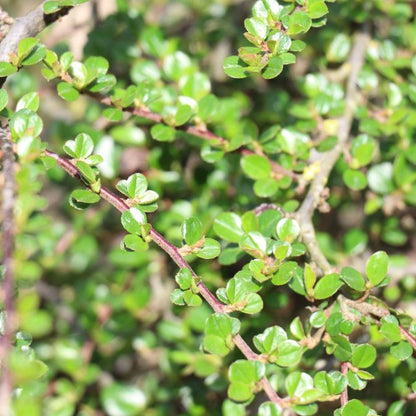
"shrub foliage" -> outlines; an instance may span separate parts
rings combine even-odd
[[[414,3],[405,1],[352,1],[296,0],[139,2],[118,0],[116,13],[94,23],[79,62],[64,42],[47,48],[48,27],[87,0],[44,1],[28,15],[15,21],[0,9],[0,90],[2,214],[1,371],[0,396],[3,415],[92,415],[129,416],[183,415],[266,416],[299,415],[372,416],[414,415],[416,394],[415,260],[416,150],[416,76]]]

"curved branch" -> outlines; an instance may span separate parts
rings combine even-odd
[[[201,296],[211,307],[217,313],[226,313],[224,307],[201,280],[179,252],[178,248],[165,239],[162,235],[152,228],[150,228],[149,235],[151,238],[180,268],[187,268],[197,280],[197,286]],[[70,175],[78,180],[85,186],[80,173],[76,166],[72,164],[70,160],[48,150],[44,150],[46,155],[55,159],[60,166]],[[113,193],[103,186],[98,193],[101,197],[107,201],[121,213],[129,209],[129,207],[124,200]],[[255,361],[261,360],[259,355],[255,353],[239,334],[233,337],[233,341],[236,346],[248,360]],[[260,384],[266,394],[271,401],[275,403],[280,403],[281,399],[275,392],[268,379],[265,377],[261,379]]]
[[[304,200],[297,213],[297,217],[301,230],[302,239],[306,246],[314,263],[320,268],[323,273],[331,273],[332,267],[321,251],[316,240],[315,230],[312,222],[312,218],[315,210],[319,205],[330,174],[335,164],[342,153],[348,141],[354,117],[354,112],[358,98],[357,79],[365,60],[365,56],[370,37],[366,26],[364,26],[361,32],[356,35],[353,47],[348,62],[350,68],[350,72],[347,83],[345,100],[346,106],[343,116],[338,119],[338,143],[333,149],[327,152],[320,154],[316,164],[319,164],[320,170],[312,181],[308,192]]]

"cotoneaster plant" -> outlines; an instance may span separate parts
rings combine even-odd
[[[333,415],[337,416],[414,415],[416,392],[414,351],[416,347],[414,243],[416,194],[415,87],[416,74],[414,8],[409,2],[299,0],[295,1],[217,2],[211,4],[157,1],[148,5],[118,0],[116,13],[94,23],[80,61],[62,44],[46,47],[40,32],[86,0],[43,1],[31,13],[15,21],[0,8],[0,82],[2,216],[1,369],[0,397],[1,415],[219,415],[230,416]],[[224,47],[235,54],[219,60]]]

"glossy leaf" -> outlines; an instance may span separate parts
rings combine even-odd
[[[370,281],[372,286],[377,286],[385,277],[387,273],[388,265],[388,260],[389,262],[388,255],[383,251],[378,251],[368,258],[366,265],[366,272],[368,280]]]

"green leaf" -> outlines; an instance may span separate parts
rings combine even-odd
[[[21,65],[26,66],[28,66],[36,64],[43,60],[45,56],[47,51],[46,47],[42,44],[39,44],[35,46],[35,47],[29,55],[21,61]]]
[[[96,181],[97,171],[92,168],[89,164],[82,160],[77,160],[75,164],[82,176],[82,177],[88,184],[92,186]]]
[[[227,355],[234,347],[234,344],[232,340],[233,336],[239,332],[240,328],[240,322],[236,319],[224,314],[216,313],[208,317],[205,323],[205,327],[204,348],[211,353],[223,356]]]
[[[293,277],[297,270],[298,271],[302,272],[302,270],[295,261],[289,261],[282,264],[276,274],[273,275],[272,282],[273,284],[278,286],[283,285],[289,282]]]
[[[83,63],[74,61],[70,65],[68,69],[68,73],[71,75],[73,84],[76,88],[80,89],[84,87],[88,78],[88,71],[84,64]]]
[[[230,367],[228,372],[229,378],[232,383],[241,383],[252,386],[263,378],[265,374],[265,365],[258,361],[241,360],[237,360],[232,363]]]
[[[302,356],[302,347],[296,341],[292,340],[287,340],[280,343],[278,348],[277,355],[276,364],[283,367],[289,367],[298,364]]]
[[[59,60],[62,70],[67,71],[69,67],[73,61],[74,57],[72,53],[73,52],[67,51],[61,55],[60,60]]]
[[[245,68],[239,64],[240,61],[238,56],[229,56],[224,60],[223,67],[224,71],[229,77],[234,78],[240,79],[242,78],[246,78],[247,76]]]
[[[144,392],[139,388],[137,386],[118,383],[113,382],[101,389],[100,396],[100,400],[106,414],[110,416],[135,416],[143,412],[146,406],[147,399]]]
[[[175,279],[178,284],[178,285],[182,290],[186,290],[190,288],[192,284],[193,278],[192,274],[188,268],[181,268],[177,274],[175,275]]]
[[[34,111],[24,108],[11,115],[10,123],[10,127],[12,134],[13,138],[22,137],[37,137],[41,132],[43,128],[43,124],[42,120]]]
[[[199,100],[210,92],[211,86],[210,80],[206,74],[198,72],[191,74],[182,76],[179,81],[179,86],[183,95]]]
[[[178,81],[181,76],[188,70],[192,69],[192,63],[189,57],[184,53],[180,51],[177,51],[168,55],[164,58],[163,65],[163,71],[167,77],[174,81]]]
[[[326,394],[330,395],[334,395],[339,394],[344,391],[347,387],[348,382],[346,376],[342,374],[338,371],[333,371],[329,373],[325,371],[320,371],[314,375],[314,383],[315,387],[319,389]]]
[[[212,117],[217,113],[218,107],[219,102],[217,98],[217,97],[212,94],[209,94],[204,97],[198,102],[198,115],[202,120],[206,122],[210,121]]]
[[[304,275],[304,279],[305,289],[307,293],[310,297],[313,297],[313,287],[315,286],[316,280],[316,276],[311,266],[307,263],[305,264]]]
[[[355,269],[351,267],[347,266],[347,267],[342,268],[340,276],[343,281],[350,287],[355,290],[362,292],[366,290],[365,284],[365,280],[362,274]]]
[[[140,236],[132,234],[127,234],[123,239],[122,243],[121,244],[122,248],[137,252],[142,252],[148,249],[148,243],[143,240]]]
[[[243,235],[242,224],[241,218],[236,214],[231,212],[227,212],[219,215],[214,221],[213,228],[216,234],[221,238],[227,241],[234,242],[238,243]]]
[[[28,348],[28,352],[23,352],[19,350],[12,350],[9,359],[9,369],[13,378],[14,382],[19,383],[23,383],[28,381],[32,381],[38,379],[44,375],[48,370],[48,366],[39,360],[34,358],[34,354]]]
[[[354,348],[352,355],[352,363],[355,367],[362,368],[367,368],[371,366],[375,361],[377,355],[376,350],[372,345],[368,344],[362,344]]]
[[[291,47],[290,46],[290,51],[296,52],[300,52],[306,47],[306,43],[304,41],[297,39],[296,40],[292,40]]]
[[[257,416],[282,416],[283,414],[283,410],[278,404],[270,402],[265,402],[260,405]]]
[[[61,6],[59,5],[59,1],[48,1],[43,4],[43,9],[45,13],[46,14],[50,14],[55,12],[61,9]]]
[[[105,75],[107,72],[109,68],[109,62],[104,57],[100,56],[90,56],[85,60],[84,64],[87,69],[89,79],[97,77],[99,75]],[[68,65],[69,66],[70,62]]]
[[[121,180],[117,183],[116,188],[122,193],[128,197],[132,199],[144,195],[147,189],[148,185],[146,177],[143,174],[137,173],[131,175],[125,180]]]
[[[302,396],[304,392],[313,388],[313,379],[309,374],[297,371],[292,372],[286,377],[285,384],[287,392],[290,397],[298,397]]]
[[[367,174],[367,178],[370,189],[376,193],[385,194],[392,192],[394,190],[393,175],[393,165],[389,162],[384,162],[377,165],[372,166],[369,170]]]
[[[12,64],[8,62],[0,62],[0,77],[6,77],[16,72],[17,71],[17,67]]]
[[[380,328],[380,331],[389,341],[394,342],[400,342],[402,339],[401,333],[398,325],[394,323],[388,322],[383,322]]]
[[[194,217],[190,217],[182,223],[181,229],[182,237],[189,246],[196,244],[202,237],[203,233],[202,232],[202,224],[198,218]]]
[[[38,39],[32,37],[28,37],[20,41],[17,48],[17,54],[20,62],[32,52],[37,44],[40,43]]]
[[[79,95],[79,93],[77,89],[72,86],[72,85],[65,82],[59,82],[57,86],[57,91],[59,96],[63,99],[67,101],[74,101],[78,99]]]
[[[308,10],[308,14],[310,18],[315,19],[320,18],[328,13],[328,8],[324,1],[317,0],[315,1],[310,1],[309,4]]]
[[[254,344],[259,351],[261,353],[265,354],[270,355],[276,352],[279,346],[282,342],[287,340],[287,335],[284,329],[278,326],[274,326],[266,329],[262,334],[256,335],[253,339]]]
[[[314,298],[318,300],[324,299],[328,298],[336,293],[340,287],[344,284],[337,273],[332,273],[322,277],[317,283],[314,290]]]
[[[353,228],[346,233],[344,237],[344,243],[346,252],[351,255],[356,255],[360,254],[364,251],[367,246],[368,242],[368,237],[367,233],[363,230],[358,228]]]
[[[312,20],[311,19],[308,15],[307,13],[301,11],[293,13],[289,18],[288,25],[288,33],[289,35],[293,35],[307,32],[310,28],[312,24]]]
[[[267,241],[261,233],[256,231],[252,231],[243,236],[240,241],[240,245],[241,249],[247,252],[254,257],[260,258],[264,257],[267,249]]]
[[[84,133],[81,133],[76,136],[75,140],[69,140],[64,144],[63,148],[66,153],[70,156],[76,159],[85,159],[89,157],[92,153],[94,149],[94,144],[90,136]]]
[[[366,265],[366,272],[368,280],[370,281],[372,286],[376,286],[383,281],[387,273],[388,267],[388,263],[389,259],[387,254],[383,251],[378,251],[368,258]]]
[[[191,117],[193,112],[192,108],[188,105],[179,105],[177,109],[176,113],[174,117],[175,122],[175,126],[181,126],[188,122]]]
[[[276,231],[279,238],[280,239],[284,241],[289,241],[287,242],[292,243],[298,236],[300,232],[300,228],[296,220],[289,218],[282,218],[278,223],[276,227]]]
[[[334,356],[340,361],[350,361],[352,353],[352,346],[349,340],[343,336],[341,335],[333,335],[332,339],[336,346],[334,353]]]
[[[122,120],[123,118],[123,112],[121,109],[117,108],[106,108],[103,112],[103,116],[108,120],[113,122],[117,122]]]
[[[196,255],[200,258],[207,259],[211,259],[215,258],[219,256],[221,251],[221,247],[219,243],[215,240],[210,238],[205,238],[203,247],[199,249],[200,250],[196,252]]]
[[[176,305],[180,306],[184,306],[185,305],[184,296],[183,297],[184,293],[181,289],[174,289],[171,293],[170,298],[171,302]]]
[[[351,46],[351,42],[350,38],[346,35],[341,33],[335,36],[330,43],[326,53],[326,56],[329,62],[343,62],[348,56],[349,51]]]
[[[123,212],[121,218],[121,222],[124,228],[127,231],[132,234],[141,234],[142,230],[142,225],[146,223],[146,217],[144,213],[140,209],[133,207],[128,210]]]
[[[193,307],[197,307],[201,305],[202,304],[202,300],[200,296],[194,293],[193,292],[192,290],[188,290],[183,293],[183,298],[186,304],[187,305]]]
[[[352,165],[353,168],[358,168],[366,165],[370,163],[373,157],[376,148],[376,144],[374,139],[365,134],[361,134],[355,138],[352,142],[351,147],[351,154],[353,158]]]
[[[342,409],[342,416],[368,416],[368,408],[360,401],[356,399],[353,399],[348,402]]]
[[[7,106],[8,102],[8,95],[5,89],[0,89],[0,111],[2,110]]]
[[[165,142],[171,142],[175,140],[176,133],[174,128],[167,126],[163,124],[155,124],[151,129],[151,134],[154,139],[158,141]]]
[[[276,56],[271,58],[262,73],[263,78],[268,79],[272,79],[276,77],[282,72],[284,64],[283,60],[280,56]]]
[[[244,25],[247,31],[252,35],[259,39],[264,40],[268,32],[268,25],[261,19],[257,17],[251,17],[253,18],[248,18],[244,20]]]
[[[298,316],[291,322],[290,327],[290,331],[294,337],[300,340],[305,338],[305,332],[301,321],[299,317]]]
[[[135,84],[139,84],[145,82],[149,82],[153,81],[154,82],[159,80],[161,76],[160,70],[155,62],[148,60],[141,59],[133,64],[130,71],[130,76],[132,80]]]
[[[355,390],[362,390],[366,387],[367,383],[366,381],[362,379],[355,373],[349,370],[348,369],[347,377],[348,383],[351,388]]]
[[[261,179],[269,177],[271,173],[271,167],[270,163],[266,157],[258,155],[250,155],[244,156],[241,160],[241,165],[242,169],[247,176],[253,179]]]
[[[23,108],[26,108],[35,112],[38,110],[39,106],[39,96],[37,92],[26,93],[17,103],[16,106],[16,111],[17,111]],[[0,91],[4,91],[5,90],[0,90]]]
[[[412,355],[413,351],[413,349],[411,345],[406,341],[402,341],[398,343],[391,346],[390,349],[391,354],[396,358],[401,361],[405,361],[406,360]]]
[[[92,190],[81,189],[77,189],[72,192],[70,198],[70,205],[74,208],[78,209],[82,209],[86,208],[89,204],[93,204],[98,202],[100,200],[100,196],[96,193],[91,191]]]
[[[254,185],[253,190],[254,188],[254,192],[258,197],[265,198],[272,197],[278,192],[279,188],[279,184],[275,179],[271,178],[266,178],[264,179],[260,179],[255,182]]]
[[[243,402],[247,401],[252,398],[254,389],[250,388],[250,386],[244,383],[240,382],[234,382],[232,383],[231,383],[228,389],[228,395],[231,399],[236,401],[239,402]]]
[[[348,169],[344,171],[343,176],[344,183],[351,189],[354,190],[361,190],[367,187],[367,179],[365,175],[360,171],[352,169]]]

